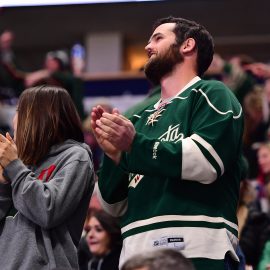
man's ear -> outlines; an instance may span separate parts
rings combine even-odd
[[[182,53],[183,54],[188,54],[194,51],[195,51],[196,45],[196,43],[194,39],[192,38],[187,38],[189,39],[185,40],[181,46],[180,50]]]

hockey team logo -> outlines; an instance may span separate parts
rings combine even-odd
[[[184,134],[179,131],[180,124],[178,124],[174,126],[171,125],[169,126],[167,131],[158,138],[161,141],[172,142],[176,143],[180,141],[184,138]]]

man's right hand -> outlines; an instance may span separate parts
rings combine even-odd
[[[94,106],[91,112],[91,125],[93,133],[99,145],[106,155],[112,159],[116,164],[119,164],[121,156],[121,151],[119,150],[111,143],[106,139],[100,135],[96,132],[96,128],[98,128],[96,122],[98,120],[103,116],[101,115],[105,112],[104,109],[100,106],[99,105],[95,107]]]

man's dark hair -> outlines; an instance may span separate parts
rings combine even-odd
[[[167,269],[174,270],[195,270],[195,269],[191,261],[178,251],[171,249],[159,249],[157,250],[134,256],[125,262],[121,270],[134,270],[138,268],[146,267],[147,270],[169,270]]]
[[[193,21],[181,18],[177,18],[170,16],[171,17],[164,18],[157,20],[154,24],[153,29],[155,29],[159,26],[166,23],[176,23],[175,27],[173,31],[176,36],[176,44],[180,46],[183,42],[189,38],[193,38],[196,42],[197,54],[197,71],[199,76],[202,76],[203,74],[208,68],[212,61],[214,52],[214,46],[213,39],[209,32],[201,25]]]

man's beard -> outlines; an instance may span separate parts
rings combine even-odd
[[[155,85],[159,85],[161,81],[162,78],[172,72],[176,64],[183,62],[183,58],[179,51],[179,45],[175,44],[172,44],[165,53],[160,55],[156,55],[153,59],[149,59],[144,68],[144,71],[147,78]]]

